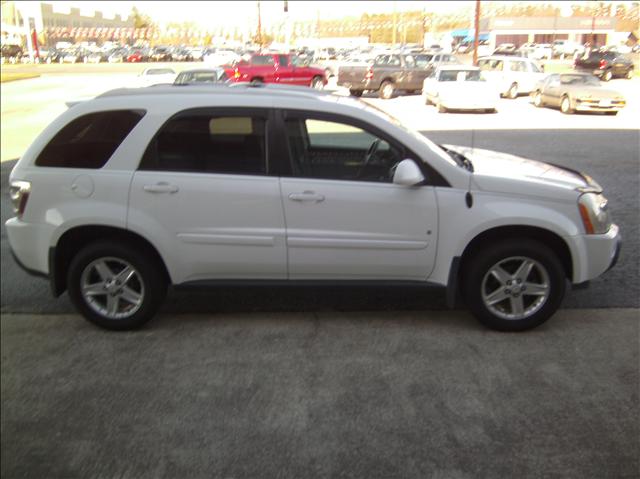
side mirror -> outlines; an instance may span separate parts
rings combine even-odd
[[[393,183],[395,184],[407,186],[414,186],[423,182],[425,178],[415,161],[411,159],[405,159],[396,166],[393,178]]]

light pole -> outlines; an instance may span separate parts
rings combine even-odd
[[[480,35],[479,30],[480,6],[480,0],[476,0],[476,5],[474,25],[475,30],[474,33],[474,38],[473,61],[473,65],[477,65],[478,54],[479,36]]]

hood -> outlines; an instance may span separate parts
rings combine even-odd
[[[624,95],[614,90],[596,86],[574,85],[567,85],[567,91],[577,98],[609,99],[622,99]]]
[[[489,150],[452,145],[444,146],[469,158],[473,164],[474,172],[472,181],[477,189],[482,190],[536,196],[559,198],[575,198],[576,190],[597,190],[601,191],[601,187],[588,176],[570,169],[505,153]]]
[[[440,94],[449,95],[463,95],[467,97],[472,97],[478,94],[485,94],[489,93],[498,94],[496,87],[491,83],[483,81],[469,81],[459,82],[438,82],[437,88]]]

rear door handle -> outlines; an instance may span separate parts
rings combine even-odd
[[[178,187],[165,182],[161,182],[153,185],[144,185],[143,187],[144,191],[151,193],[168,193],[172,194],[179,191]]]
[[[305,191],[301,193],[293,193],[289,194],[288,198],[293,201],[309,201],[320,202],[324,201],[325,197],[312,191]]]

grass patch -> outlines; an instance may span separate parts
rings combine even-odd
[[[41,76],[39,75],[41,74],[33,73],[5,72],[3,70],[0,74],[0,83],[2,83],[20,80],[34,78]]]

